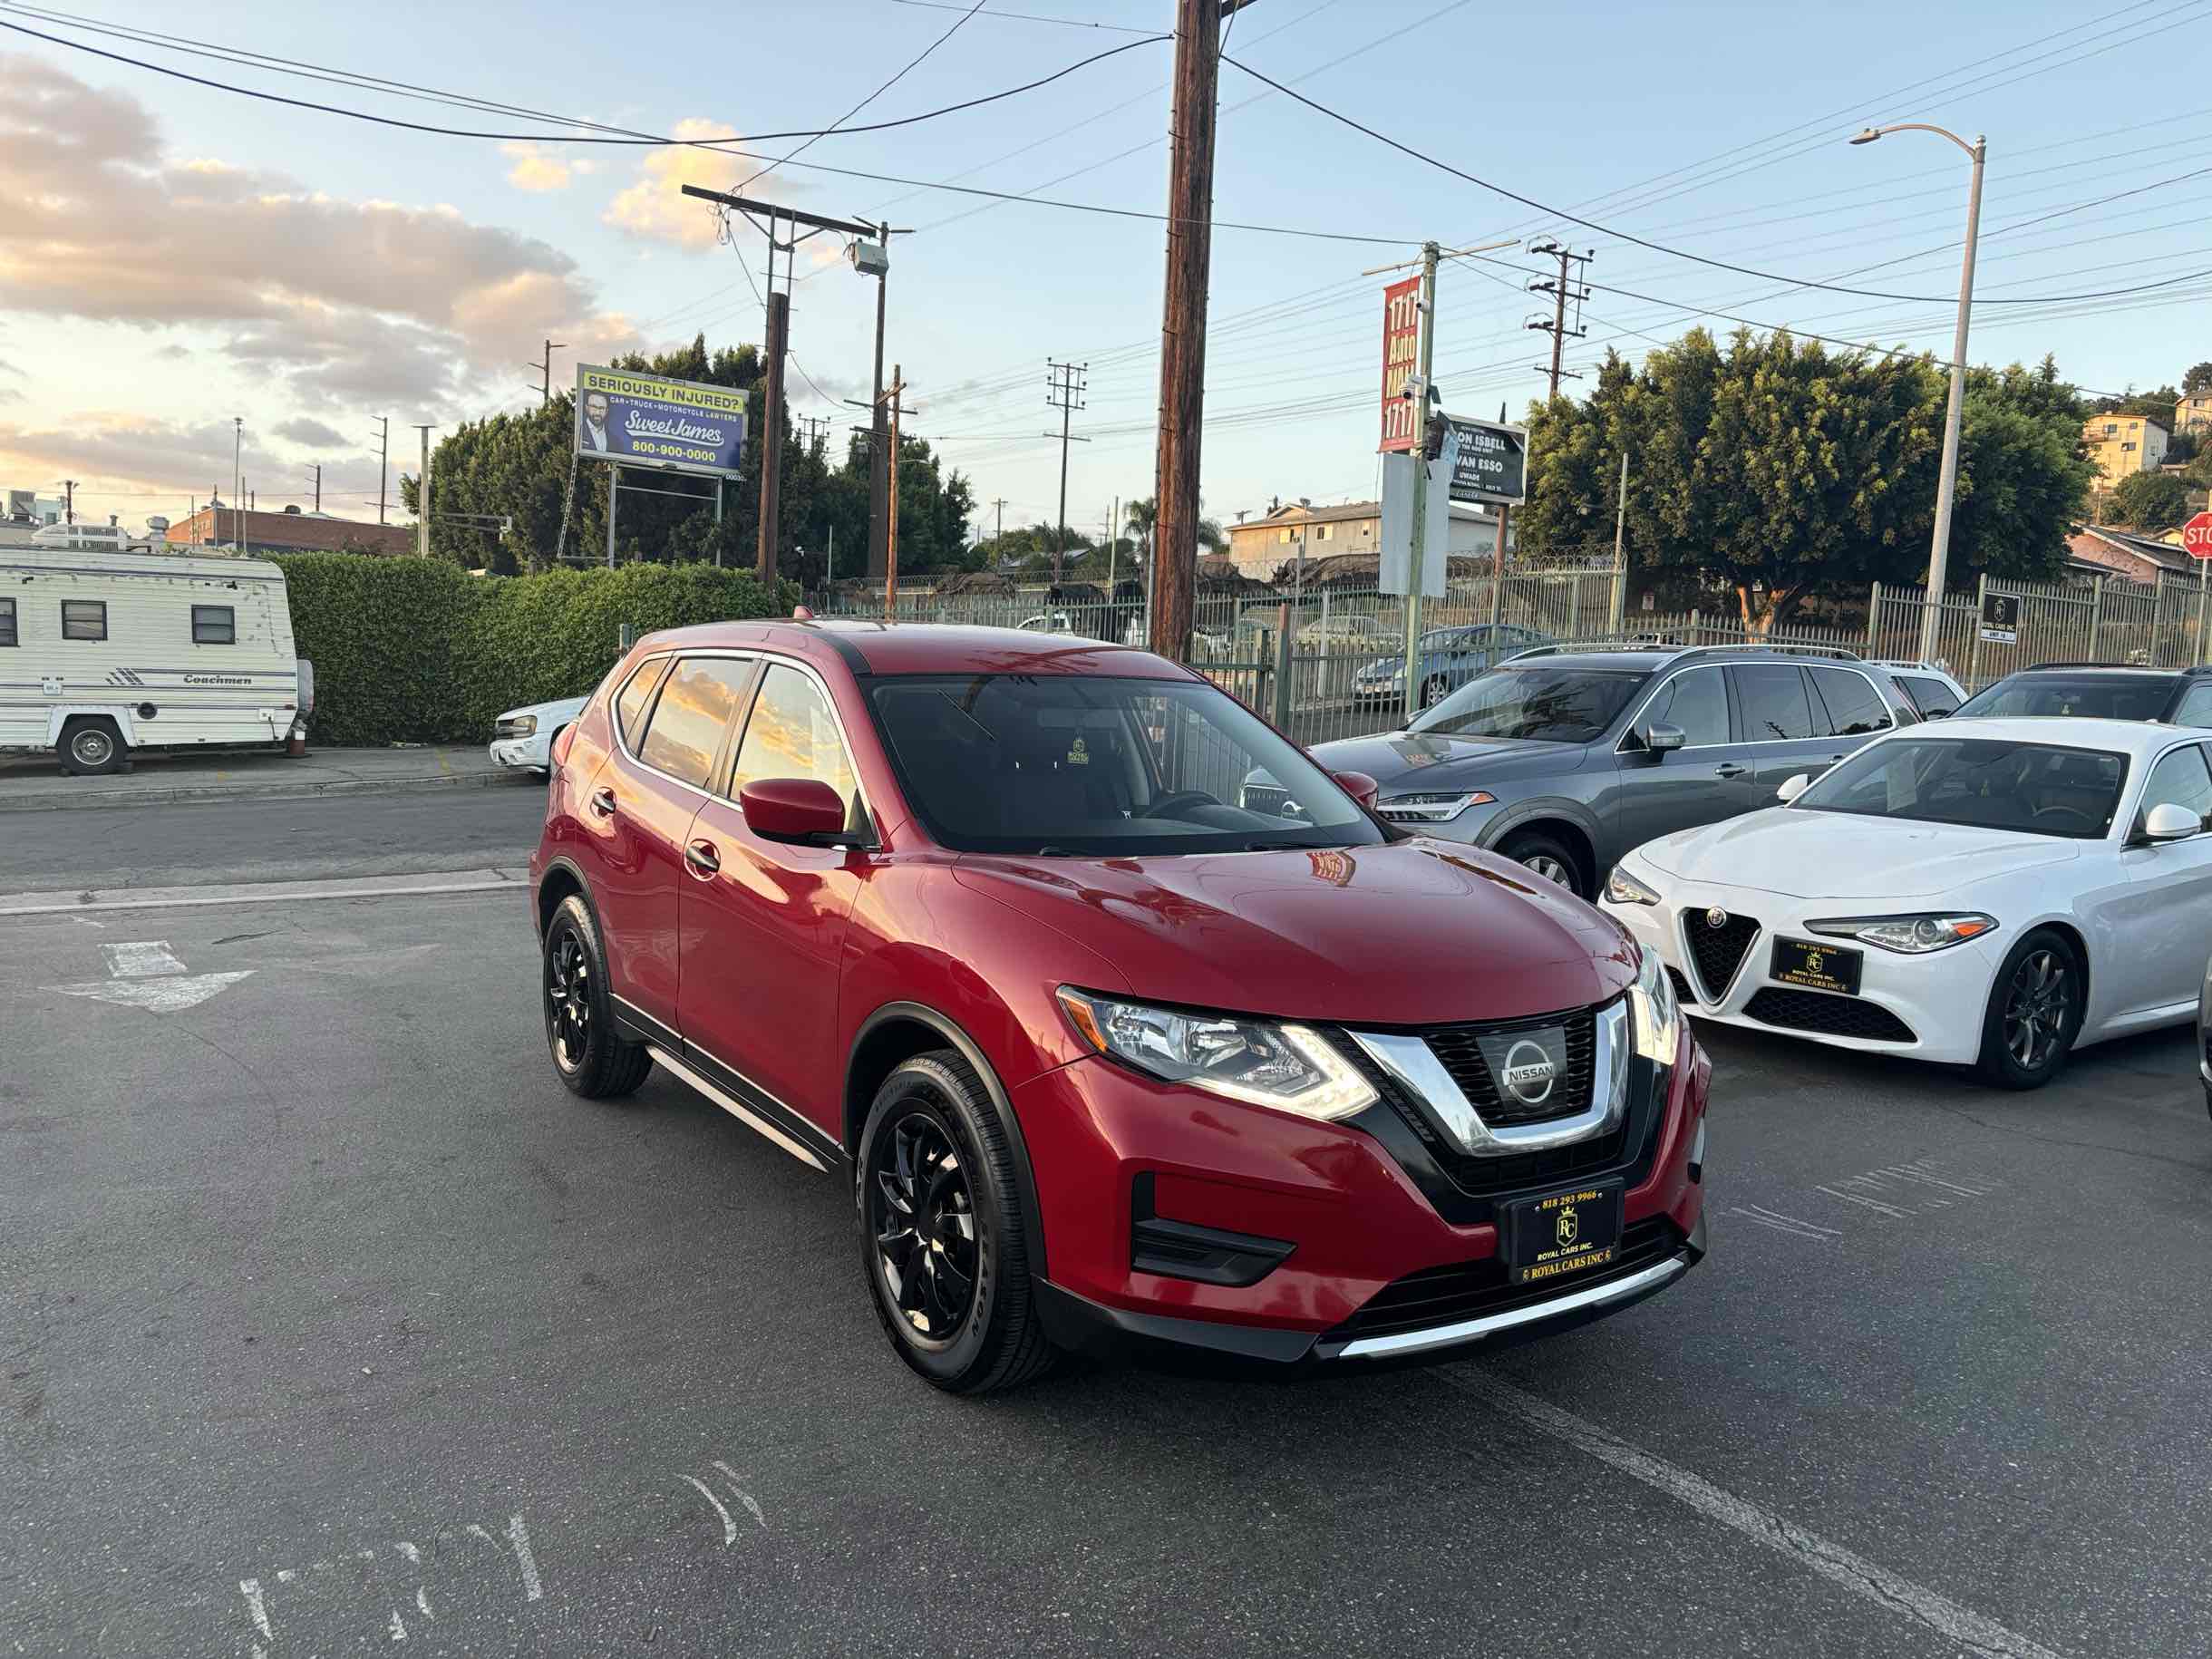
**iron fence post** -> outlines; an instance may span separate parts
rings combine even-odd
[[[1278,626],[1276,645],[1276,683],[1274,688],[1275,723],[1278,731],[1288,733],[1292,702],[1292,655],[1293,635],[1290,606],[1286,603],[1278,607]]]
[[[1872,583],[1869,599],[1866,656],[1874,658],[1880,655],[1877,645],[1879,619],[1882,594],[1882,585],[1878,580]]]
[[[2104,586],[2104,577],[2099,576],[2092,578],[2092,593],[2090,604],[2090,618],[2087,659],[2092,661],[2099,660],[2100,638]]]

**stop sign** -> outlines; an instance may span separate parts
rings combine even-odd
[[[2202,560],[2212,560],[2212,510],[2195,515],[2182,527],[2182,547],[2190,557]]]

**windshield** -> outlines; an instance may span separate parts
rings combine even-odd
[[[872,687],[870,703],[907,797],[938,843],[956,850],[1114,856],[1377,845],[1389,838],[1324,772],[1244,706],[1209,684],[1124,677],[994,675],[890,677]]]
[[[2075,839],[2101,839],[2110,829],[2127,772],[2126,756],[2104,752],[2002,740],[1926,737],[1876,742],[1829,770],[1795,801],[1794,808],[1966,826]]]
[[[2168,675],[2100,674],[2074,675],[2042,674],[2022,674],[1999,681],[1968,700],[1956,710],[1954,718],[2033,716],[2107,718],[2145,722],[2157,720],[2171,696],[2174,679]]]
[[[1479,676],[1412,723],[1412,731],[1445,735],[1520,739],[1585,743],[1602,736],[1648,675],[1639,673],[1551,666],[1518,667],[1507,665]]]

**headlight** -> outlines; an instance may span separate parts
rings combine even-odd
[[[1379,1098],[1363,1078],[1316,1033],[1305,1026],[1245,1021],[1225,1015],[1184,1012],[1109,999],[1062,986],[1057,997],[1074,1029],[1098,1051],[1163,1081],[1183,1082],[1239,1102],[1279,1109],[1322,1120],[1343,1119],[1364,1109]]]
[[[1657,952],[1639,946],[1638,976],[1629,994],[1634,1021],[1636,1053],[1644,1058],[1671,1068],[1678,1056],[1682,1033],[1682,1020],[1674,988]]]
[[[1494,794],[1481,791],[1420,792],[1383,797],[1377,800],[1376,809],[1382,816],[1396,820],[1446,822],[1472,806],[1496,803]]]
[[[527,737],[534,734],[537,728],[537,718],[533,715],[521,715],[503,718],[497,723],[496,731],[498,735],[503,738]]]
[[[1661,902],[1657,893],[1616,866],[1608,878],[1605,895],[1607,900],[1617,905],[1635,905],[1652,906]]]
[[[1996,929],[1996,919],[1980,913],[1928,914],[1809,921],[1806,925],[1810,931],[1831,936],[1848,937],[1898,954],[1923,954],[1945,949]]]

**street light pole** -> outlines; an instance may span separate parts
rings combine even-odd
[[[1971,144],[1947,130],[1928,123],[1905,122],[1867,129],[1848,141],[1855,145],[1868,143],[1889,132],[1912,130],[1931,131],[1955,143],[1970,157],[1972,165],[1968,212],[1938,490],[1922,622],[1919,659],[1936,662],[1959,456],[1970,318],[1986,147],[1986,138],[1979,134]]]

